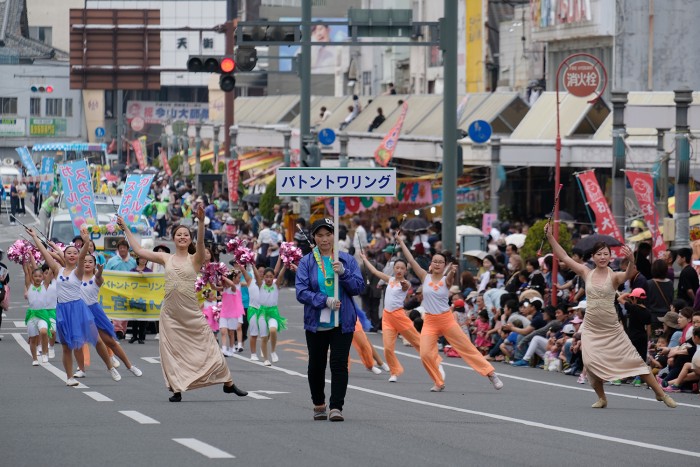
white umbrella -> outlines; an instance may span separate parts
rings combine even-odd
[[[485,251],[479,250],[469,250],[463,253],[464,256],[470,256],[475,257],[481,260],[482,260],[486,257],[487,253]]]
[[[483,232],[479,229],[475,227],[466,225],[461,225],[456,228],[457,241],[460,242],[463,235],[476,235],[483,236]]]
[[[514,245],[518,248],[522,248],[524,244],[526,239],[526,234],[516,233],[514,234],[508,235],[505,239],[505,241],[506,245],[510,244]]]

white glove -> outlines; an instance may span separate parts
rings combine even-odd
[[[339,261],[339,266],[338,275],[341,276],[345,273],[345,269],[344,265],[340,262]]]
[[[339,301],[332,297],[328,297],[326,301],[326,304],[329,309],[334,310],[338,307],[337,304],[339,304]]]

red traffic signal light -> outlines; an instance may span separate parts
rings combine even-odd
[[[221,73],[232,73],[235,69],[235,59],[231,56],[189,56],[187,63],[187,71],[192,72]]]
[[[54,90],[53,86],[49,85],[32,84],[30,87],[31,92],[48,93],[52,93]]]
[[[223,73],[231,73],[234,71],[235,67],[235,62],[233,58],[229,57],[225,57],[221,60],[220,65],[220,72]]]

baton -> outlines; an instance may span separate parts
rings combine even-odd
[[[551,225],[555,210],[559,200],[559,197],[563,184],[560,183],[556,193],[553,207],[549,217],[547,225],[551,226]],[[537,255],[541,257],[544,241],[546,237],[542,239],[541,244],[538,250]]]

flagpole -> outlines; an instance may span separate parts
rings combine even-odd
[[[334,239],[333,243],[334,247],[334,262],[339,262],[339,200],[338,196],[334,196],[333,201],[333,211]],[[339,291],[339,278],[338,274],[334,272],[334,298],[340,302]],[[339,315],[339,309],[334,310],[335,316],[335,323],[336,327],[340,326]]]

